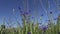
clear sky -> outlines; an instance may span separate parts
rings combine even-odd
[[[48,0],[48,3],[49,3],[49,7],[47,6],[46,2],[47,3],[46,0],[28,0],[28,3],[27,4],[28,4],[28,9],[30,9],[31,11],[32,16],[34,16],[35,17],[36,14],[38,16],[38,22],[40,23],[41,22],[40,17],[43,14],[43,16],[42,16],[42,23],[47,23],[47,21],[46,20],[49,20],[47,14],[46,13],[47,10],[48,10],[48,14],[50,13],[50,10],[52,12],[52,15],[51,16],[52,16],[53,20],[55,22],[55,20],[54,19],[56,19],[58,17],[58,14],[60,14],[60,10],[58,10],[58,8],[57,8],[56,0]],[[19,17],[19,9],[18,8],[19,5],[23,11],[23,7],[25,4],[24,4],[24,0],[0,0],[0,24],[2,24],[2,18],[4,15],[7,21],[7,22],[9,17],[12,17],[12,19],[14,19],[14,16],[13,16],[13,8],[14,8],[15,12],[16,15],[15,16],[16,16],[16,18],[18,18],[18,19],[22,17]],[[60,4],[60,0],[58,0],[58,4]],[[48,7],[48,9],[47,8]],[[37,12],[35,13],[35,12]],[[60,6],[59,6],[60,7]],[[50,8],[49,8],[50,7]],[[21,21],[21,20],[20,20]],[[15,22],[15,21],[14,21]]]

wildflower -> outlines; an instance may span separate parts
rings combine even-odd
[[[53,19],[56,20],[56,19],[57,18]]]
[[[47,30],[48,26],[42,26],[42,30],[45,31]]]
[[[28,34],[31,34],[31,32],[28,32]]]
[[[52,12],[49,13],[52,14]]]
[[[43,16],[43,15],[44,14],[40,15]]]
[[[47,28],[48,27],[43,27],[43,30],[46,30]]]
[[[22,11],[20,11],[20,14],[23,15],[25,13]]]
[[[21,15],[24,15],[22,16],[26,15],[25,16],[28,15],[28,12],[20,11]]]
[[[19,10],[21,10],[21,7],[18,7]]]
[[[31,11],[32,10],[29,10],[29,14]]]
[[[27,15],[29,15],[31,11],[30,9],[29,11],[25,12],[23,12]]]
[[[30,14],[28,13],[30,12],[25,12],[26,15]]]
[[[23,12],[20,7],[17,8],[21,11],[19,11],[21,14],[22,16],[24,14],[24,10]]]
[[[32,19],[34,19],[34,16],[32,16]]]

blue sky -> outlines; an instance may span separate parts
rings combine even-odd
[[[55,0],[47,0],[49,1],[50,9],[48,6],[48,9],[45,9],[47,8],[46,0],[41,0],[41,3],[40,0],[28,0],[28,4],[27,2],[28,6],[28,9],[32,10],[31,11],[32,16],[36,17],[35,14],[37,14],[38,18],[38,22],[40,23],[40,17],[43,13],[42,19],[42,23],[46,23],[47,21],[45,20],[48,20],[48,15],[47,17],[46,11],[48,10],[48,12],[49,14],[51,10],[52,11],[52,15],[51,15],[53,19],[58,17],[58,14],[60,14],[60,10],[57,9],[57,4],[54,3],[56,3]],[[5,16],[7,21],[9,17],[13,17],[11,18],[14,19],[13,12],[13,7],[15,10],[15,15],[17,19],[18,17],[18,19],[22,17],[19,17],[19,11],[18,6],[20,6],[23,11],[24,7],[24,4],[25,6],[24,0],[0,0],[0,24],[2,24],[2,17]],[[59,3],[60,0],[59,0],[58,0],[58,4],[60,4],[60,1]],[[54,22],[56,21],[54,20],[53,20]],[[21,18],[20,21],[21,23]],[[35,13],[35,12],[36,12],[37,13]],[[14,20],[14,22],[15,22],[15,21]]]

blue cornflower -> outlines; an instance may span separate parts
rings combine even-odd
[[[42,30],[45,31],[47,30],[48,26],[44,26],[44,28],[42,25]]]
[[[21,10],[21,7],[18,7],[19,10]]]
[[[29,14],[31,11],[32,10],[29,10]]]
[[[29,16],[31,14],[28,12],[24,12],[25,16]]]
[[[40,15],[43,16],[43,15],[44,14]]]
[[[34,19],[34,16],[32,16],[32,19]]]
[[[33,16],[32,19],[34,18]]]
[[[20,14],[24,14],[24,12],[22,11],[20,11]]]
[[[56,19],[57,18],[53,19],[56,20]]]
[[[24,11],[25,15],[29,15],[31,12],[31,10],[25,12]]]
[[[52,14],[52,12],[49,13]]]
[[[30,12],[25,12],[26,15],[30,14],[28,13]]]
[[[43,27],[43,30],[46,30],[47,28],[48,27]]]

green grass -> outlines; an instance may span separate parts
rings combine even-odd
[[[55,25],[52,23],[49,24],[47,29],[45,28],[43,29],[43,28],[41,29],[41,27],[38,26],[38,22],[36,22],[36,24],[35,25],[33,21],[31,21],[28,24],[26,18],[23,16],[22,22],[23,21],[23,23],[22,26],[18,25],[17,28],[13,28],[12,26],[11,28],[6,28],[6,26],[4,25],[0,27],[0,34],[28,34],[28,33],[31,33],[31,34],[58,34],[60,32],[60,17],[58,17],[58,19],[57,19],[57,24]],[[44,29],[46,29],[45,31]],[[24,26],[22,27],[22,26]],[[38,20],[37,21],[38,21]],[[18,23],[18,22],[17,22]]]

